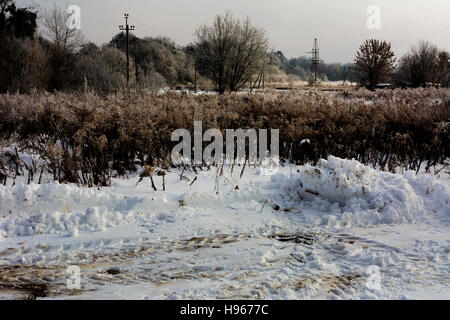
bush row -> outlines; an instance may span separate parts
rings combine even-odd
[[[280,130],[280,158],[299,164],[313,162],[330,155],[346,158],[354,158],[364,163],[378,166],[383,170],[394,170],[399,167],[417,170],[426,162],[427,168],[445,161],[449,156],[450,106],[449,91],[444,89],[412,89],[388,91],[326,92],[308,90],[279,93],[274,91],[261,94],[191,95],[173,92],[162,94],[119,94],[106,97],[90,93],[76,95],[39,93],[28,95],[0,95],[0,183],[8,178],[27,173],[30,181],[40,182],[44,174],[50,174],[54,180],[91,186],[109,185],[111,177],[124,175],[144,165],[164,167],[170,167],[169,156],[175,143],[171,141],[171,134],[175,129],[184,128],[192,132],[195,119],[203,121],[203,131],[212,128],[224,129],[271,128]],[[309,138],[310,144],[306,147],[299,142]],[[35,155],[27,158],[23,154]]]

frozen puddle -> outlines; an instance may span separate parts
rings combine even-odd
[[[331,157],[316,167],[284,167],[274,176],[265,176],[257,169],[248,169],[240,179],[240,170],[224,172],[217,185],[215,170],[184,173],[186,178],[180,179],[180,170],[166,175],[166,191],[153,192],[147,180],[136,186],[138,177],[115,181],[112,187],[99,190],[52,183],[40,186],[19,184],[0,188],[0,299],[305,299],[413,299],[417,298],[450,299],[450,264],[449,175],[444,172],[439,178],[431,174],[392,174],[375,171],[356,162]],[[73,266],[79,270],[79,286],[73,287]],[[161,182],[156,178],[158,190]]]

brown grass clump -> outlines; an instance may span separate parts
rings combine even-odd
[[[115,95],[104,97],[89,93],[77,95],[61,93],[54,94],[38,93],[27,95],[0,95],[0,182],[6,183],[6,178],[23,174],[23,169],[27,169],[30,181],[40,180],[43,172],[51,174],[55,180],[91,186],[109,185],[111,177],[123,175],[145,165],[156,166],[167,162],[174,144],[171,140],[171,133],[177,128],[185,128],[193,132],[194,119],[203,121],[203,131],[212,128],[224,129],[266,128],[280,129],[280,157],[296,163],[313,162],[330,155],[346,158],[354,158],[366,164],[378,165],[384,170],[400,167],[417,170],[426,160],[428,167],[444,162],[449,155],[450,106],[449,91],[444,89],[416,89],[412,90],[387,90],[372,92],[363,90],[352,92],[291,91],[282,93],[209,95],[194,96],[180,93]],[[31,163],[17,158],[19,152],[37,155],[39,159]],[[305,153],[300,146],[301,139],[310,139],[313,152]]]

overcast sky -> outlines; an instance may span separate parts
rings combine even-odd
[[[249,17],[254,25],[265,29],[272,48],[283,52],[288,58],[302,56],[312,49],[314,37],[318,37],[321,57],[326,62],[353,62],[355,52],[365,38],[374,38],[391,41],[395,54],[400,56],[420,40],[428,40],[442,49],[450,50],[450,0],[271,0],[94,0],[15,0],[20,6],[33,4],[44,9],[56,5],[66,8],[69,4],[78,5],[81,9],[81,27],[86,39],[101,44],[110,40],[118,31],[118,25],[124,23],[123,12],[130,13],[130,23],[136,26],[135,35],[140,36],[167,36],[180,45],[184,45],[194,40],[194,31],[200,24],[210,23],[215,15],[229,10],[239,18]],[[367,8],[371,5],[376,5],[380,8],[381,30],[370,30],[367,26],[368,15]]]

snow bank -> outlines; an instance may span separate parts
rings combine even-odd
[[[39,185],[33,183],[29,185],[19,184],[13,187],[0,187],[0,233],[0,237],[21,236],[29,236],[37,234],[68,233],[77,236],[80,225],[83,231],[99,231],[114,225],[119,220],[127,218],[117,211],[127,206],[124,201],[111,193],[99,192],[95,189],[79,188],[75,186],[60,184],[55,182]]]
[[[364,226],[380,224],[411,223],[426,210],[422,197],[418,196],[416,192],[403,175],[377,171],[354,160],[345,160],[331,156],[326,160],[320,160],[317,166],[303,166],[299,168],[298,172],[288,178],[278,175],[272,178],[272,182],[280,182],[282,193],[286,194],[294,200],[300,202],[307,201],[309,206],[316,206],[322,213],[322,224],[353,226]]]
[[[32,183],[28,185],[20,183],[12,187],[0,186],[0,237],[25,236],[30,236],[38,234],[69,234],[76,236],[81,232],[103,231],[107,228],[136,221],[137,217],[132,214],[131,210],[139,206],[144,200],[138,197],[122,195],[111,189],[81,188],[74,185],[69,185],[53,182],[40,185]]]
[[[430,174],[421,174],[417,175],[412,171],[408,171],[403,176],[413,188],[417,195],[424,199],[427,209],[440,215],[444,219],[448,221],[450,218],[450,176],[444,172],[438,175]]]
[[[450,192],[450,176],[443,172],[441,177],[429,174],[416,175],[412,172],[397,174],[377,171],[354,160],[345,160],[329,156],[328,160],[322,160],[315,166],[294,166],[280,167],[279,172],[270,178],[250,169],[241,177],[224,177],[217,193],[215,188],[216,180],[215,171],[205,171],[198,174],[196,183],[181,182],[175,171],[166,177],[167,191],[153,192],[144,182],[136,186],[137,179],[119,180],[110,188],[85,188],[53,182],[40,185],[21,182],[14,186],[0,186],[0,239],[18,236],[30,236],[38,234],[67,234],[75,236],[79,233],[101,231],[111,227],[132,223],[156,226],[166,221],[171,223],[178,219],[187,219],[191,225],[202,226],[203,221],[216,221],[214,225],[226,224],[236,226],[244,224],[250,229],[259,221],[277,219],[277,214],[288,214],[279,209],[294,208],[285,211],[298,218],[298,222],[337,228],[407,223],[438,217],[445,223],[450,222],[449,196]],[[209,228],[210,224],[203,226]]]

